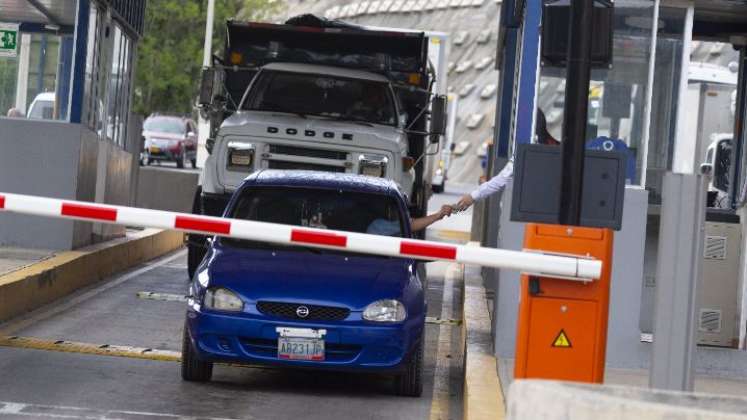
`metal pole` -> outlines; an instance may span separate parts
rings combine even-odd
[[[649,383],[650,387],[670,390],[693,391],[693,360],[695,352],[696,298],[696,288],[698,280],[702,274],[702,261],[704,234],[706,181],[704,176],[689,174],[678,174],[669,172],[664,175],[663,199],[656,277],[656,295],[653,345]]]
[[[570,10],[569,47],[567,62],[566,85],[561,152],[562,156],[561,175],[560,223],[568,225],[578,225],[580,220],[584,163],[589,84],[591,75],[591,52],[594,0],[571,0]]]
[[[206,15],[206,20],[205,35],[203,51],[203,67],[209,67],[211,64],[212,46],[215,0],[208,0]],[[207,158],[206,141],[210,134],[210,126],[208,121],[200,115],[198,115],[198,137],[197,160],[198,167],[202,167]]]
[[[208,0],[206,19],[206,27],[205,32],[203,62],[203,67],[207,67],[210,66],[211,62],[210,58],[212,54],[212,48],[213,24],[214,16],[215,0]]]

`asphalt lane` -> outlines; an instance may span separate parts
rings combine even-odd
[[[421,398],[405,398],[392,395],[392,380],[386,376],[280,369],[216,366],[212,382],[205,384],[188,383],[180,380],[179,363],[33,349],[0,347],[0,418],[164,418],[175,417],[250,419],[396,419],[461,418],[461,357],[450,350],[459,348],[457,341],[459,327],[428,324],[426,330],[425,391]],[[114,278],[64,301],[2,326],[18,336],[101,344],[134,346],[179,351],[185,304],[177,301],[162,301],[137,298],[138,292],[155,292],[170,295],[184,295],[187,287],[185,251],[178,252]],[[456,268],[445,263],[430,263],[429,267],[428,316],[443,317],[442,296],[451,296],[449,316],[458,317],[461,299],[458,281],[448,281],[453,286],[449,293],[443,293],[444,275]],[[438,344],[445,330],[449,332],[450,345]],[[434,382],[434,372],[439,372],[440,379]]]

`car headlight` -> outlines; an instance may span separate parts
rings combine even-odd
[[[385,177],[388,162],[388,158],[384,156],[372,155],[359,155],[359,174],[377,177]]]
[[[367,306],[363,313],[363,317],[365,320],[377,322],[400,322],[406,319],[407,314],[404,305],[399,301],[391,299],[385,299],[374,302]]]
[[[204,305],[206,308],[223,311],[238,312],[243,310],[243,303],[239,297],[236,294],[229,290],[224,288],[210,288],[205,292],[204,301]]]
[[[255,147],[253,143],[229,142],[227,146],[228,147],[227,166],[228,169],[238,171],[244,171],[249,172],[252,170],[255,153]]]

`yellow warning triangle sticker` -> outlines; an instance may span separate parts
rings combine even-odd
[[[553,342],[552,347],[561,348],[570,348],[573,346],[572,345],[569,339],[564,330],[561,329],[561,330]]]

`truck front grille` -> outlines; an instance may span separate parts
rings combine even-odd
[[[335,151],[316,149],[312,149],[292,146],[280,145],[270,145],[269,148],[270,153],[296,156],[340,160],[345,161],[348,157],[348,153],[339,151]]]
[[[345,173],[345,167],[336,166],[328,165],[307,163],[295,162],[280,161],[274,160],[268,160],[268,168],[271,169],[294,170],[310,170],[330,172],[334,172]]]

